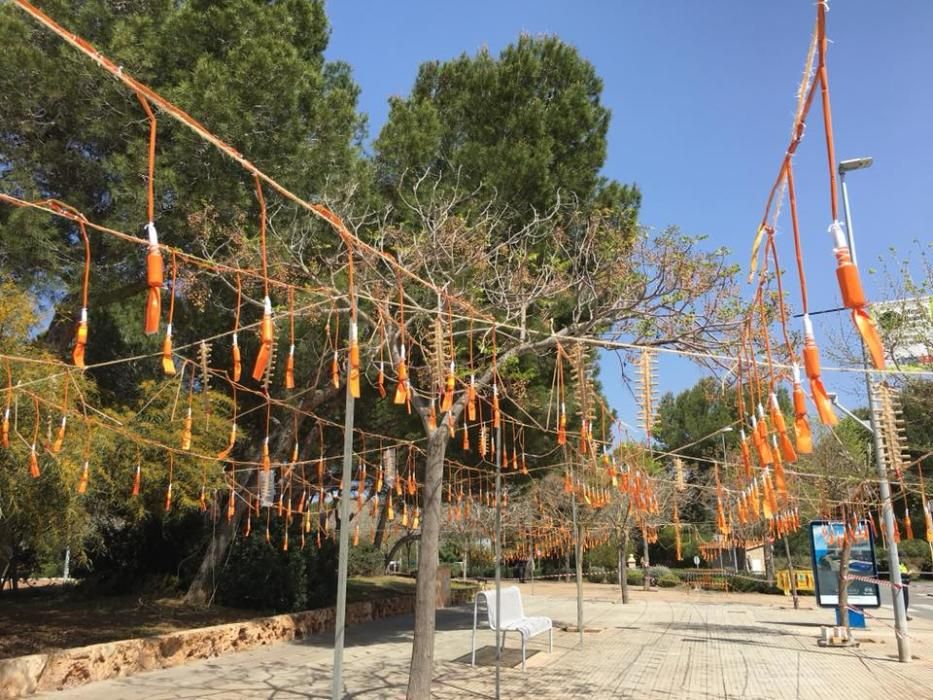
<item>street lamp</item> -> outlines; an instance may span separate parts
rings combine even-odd
[[[854,170],[868,168],[873,164],[873,157],[862,157],[858,158],[841,161],[839,165],[839,170],[840,174]]]
[[[837,392],[827,392],[827,396],[833,405],[859,424],[870,433],[872,433],[873,429],[869,423],[860,418],[840,402]]]
[[[868,368],[864,343],[862,340],[862,360],[869,403],[869,428],[873,437],[873,447],[882,505],[882,518],[885,540],[888,544],[887,551],[890,580],[893,587],[893,602],[899,662],[906,663],[910,661],[910,645],[908,633],[905,600],[902,586],[899,557],[896,544],[896,536],[894,515],[890,484],[887,477],[881,431],[877,421],[878,405]],[[838,169],[843,200],[846,234],[852,263],[857,265],[857,259],[851,213],[845,173],[870,167],[874,160],[870,157],[863,157],[839,162]],[[839,405],[837,399],[833,399],[833,403]]]
[[[730,433],[734,431],[733,427],[730,425],[722,428],[718,431],[721,437],[722,442],[723,460],[723,464],[724,470],[727,470],[727,460],[726,433]],[[735,573],[737,573],[738,569],[737,562],[737,556],[734,533],[732,533],[732,555]]]

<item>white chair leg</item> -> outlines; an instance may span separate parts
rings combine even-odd
[[[522,671],[525,672],[526,650],[526,639],[524,634],[520,634],[521,638],[522,667]]]
[[[551,653],[553,648],[553,627],[549,629],[549,653]]]

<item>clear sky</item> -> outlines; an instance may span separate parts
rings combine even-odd
[[[718,0],[642,0],[591,2],[544,0],[503,0],[370,2],[331,0],[327,7],[333,30],[327,57],[349,62],[362,89],[361,109],[370,116],[370,136],[375,136],[386,118],[388,97],[408,94],[421,61],[449,58],[487,46],[495,54],[522,32],[555,34],[578,48],[604,79],[603,102],[612,112],[605,176],[639,184],[643,194],[642,223],[657,228],[675,224],[687,233],[708,235],[710,247],[726,245],[743,266],[747,264],[751,241],[788,140],[795,97],[816,12],[812,0],[741,2]],[[926,246],[933,239],[928,208],[933,195],[933,1],[834,0],[828,14],[828,65],[838,159],[873,155],[874,167],[849,176],[860,264],[864,271],[895,246],[905,258],[916,239]],[[794,164],[812,309],[839,306],[830,240],[825,231],[830,222],[827,171],[818,102]],[[635,415],[630,393],[620,381],[616,360],[602,363],[607,395],[626,420]],[[679,360],[663,359],[658,376],[662,390],[680,390],[704,373]],[[779,252],[786,267],[793,259],[787,218],[778,232]],[[870,299],[885,298],[889,291],[866,271],[862,273]],[[817,324],[818,340],[838,330],[840,321],[824,317]],[[800,308],[791,275],[791,305]]]

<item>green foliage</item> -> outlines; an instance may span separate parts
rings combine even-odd
[[[744,574],[741,576],[728,577],[730,589],[739,592],[749,592],[779,595],[783,595],[783,590],[773,585],[769,585],[766,578],[760,577],[755,577],[749,574]]]
[[[172,466],[172,512],[163,513],[170,468],[167,454],[137,439],[178,446],[188,398],[190,366],[173,380],[163,379],[158,361],[106,362],[156,352],[158,339],[144,336],[140,327],[145,287],[143,250],[91,230],[88,364],[105,364],[71,376],[70,416],[63,450],[55,456],[45,447],[60,416],[53,404],[64,394],[62,378],[42,382],[39,451],[41,478],[30,480],[26,465],[33,424],[31,397],[17,391],[15,445],[0,454],[0,572],[12,550],[14,574],[21,575],[48,561],[56,569],[67,546],[80,572],[106,591],[132,587],[135,576],[184,582],[203,549],[206,517],[193,514],[202,486],[210,500],[223,477],[222,467],[176,453]],[[361,193],[367,188],[360,147],[366,121],[355,111],[359,91],[345,65],[324,60],[329,31],[322,0],[223,0],[131,0],[127,2],[49,0],[41,8],[186,111],[287,186],[301,193],[340,193],[352,179]],[[30,199],[54,197],[82,210],[93,222],[138,235],[146,221],[146,118],[134,94],[8,3],[0,7],[0,120],[6,125],[0,148],[5,191]],[[77,315],[84,258],[80,233],[69,221],[3,205],[0,218],[0,351],[39,360],[68,359]],[[248,173],[159,112],[155,175],[155,218],[161,240],[198,255],[233,256],[242,267],[258,266],[255,191]],[[232,295],[227,285],[181,262],[173,325],[176,348],[230,327]],[[193,386],[193,453],[215,455],[229,435],[230,400],[220,392],[205,392],[200,377]],[[41,365],[12,363],[13,382],[39,380]],[[96,410],[90,430],[76,414],[79,393]],[[86,445],[90,445],[88,493],[76,493]],[[239,434],[245,438],[262,416],[243,410]],[[142,469],[140,498],[129,497],[137,463]],[[241,337],[245,358],[252,356],[253,333]],[[228,340],[215,344],[214,357],[229,357]],[[246,296],[258,292],[244,279]]]
[[[378,548],[369,544],[361,544],[350,549],[348,555],[348,576],[378,576],[385,574],[385,557],[382,551]]]
[[[77,392],[93,400],[95,389],[83,376],[68,377],[58,373],[50,377],[43,363],[54,359],[28,341],[37,316],[36,299],[13,284],[4,281],[0,286],[0,351],[15,356],[30,355],[36,363],[4,363],[3,375],[8,372],[13,384],[21,383],[22,389],[9,395],[4,390],[0,396],[0,413],[4,412],[9,402],[10,416],[9,449],[0,449],[0,580],[7,578],[15,579],[35,574],[45,562],[60,562],[66,548],[71,547],[76,561],[83,559],[83,541],[93,526],[83,498],[76,491],[89,432],[83,421],[72,419],[60,452],[55,453],[52,446],[61,423],[61,413],[54,404],[64,399],[66,384],[72,399]],[[29,470],[30,455],[34,442],[40,475],[32,479]],[[36,404],[39,408],[38,426],[36,422]]]
[[[591,571],[594,568],[601,568],[611,572],[617,568],[618,560],[618,548],[613,542],[607,542],[588,549],[584,553],[584,567]]]
[[[439,547],[439,561],[442,563],[450,564],[462,561],[462,548],[453,538],[442,540]]]
[[[925,455],[933,444],[933,381],[918,379],[911,379],[906,382],[901,392],[901,399],[906,437],[906,443],[913,459],[919,459]],[[920,463],[925,469],[933,465],[933,458],[928,456]]]
[[[737,418],[734,396],[730,393],[724,394],[716,378],[708,377],[700,380],[694,386],[675,395],[669,392],[662,396],[658,409],[658,421],[654,436],[665,450],[671,451],[683,448],[682,453],[686,458],[722,458],[722,437],[715,432],[733,423]],[[736,437],[732,434],[726,434],[727,446],[736,444]],[[683,447],[699,440],[698,444]]]
[[[669,588],[678,586],[681,582],[681,579],[674,573],[670,572],[659,577],[656,581],[658,586],[664,588]]]
[[[302,549],[295,543],[286,553],[282,548],[266,542],[261,532],[254,532],[248,537],[238,537],[231,549],[229,558],[222,573],[218,577],[217,602],[228,606],[278,612],[288,612],[329,606],[333,604],[336,592],[337,547],[331,538],[323,540],[320,550],[311,541]],[[274,520],[270,526],[270,539],[272,543],[282,542],[282,534],[279,522]]]
[[[81,580],[81,586],[86,592],[108,595],[153,591],[165,595],[182,592],[193,574],[200,548],[200,541],[191,535],[202,530],[202,517],[194,510],[179,509],[168,517],[147,513],[139,519],[112,519],[99,523],[96,528],[96,541],[88,557],[74,569],[73,575]]]
[[[494,58],[485,48],[472,57],[464,55],[446,62],[432,61],[422,64],[409,97],[391,99],[389,117],[375,144],[381,181],[394,188],[408,175],[426,173],[456,173],[467,191],[481,186],[523,217],[532,210],[546,211],[560,194],[586,202],[597,198],[600,205],[617,209],[637,209],[640,198],[636,189],[601,181],[598,173],[605,159],[609,112],[600,102],[603,84],[590,63],[580,57],[576,49],[553,36],[539,37],[523,35]]]
[[[933,557],[931,553],[929,543],[924,540],[915,539],[911,540],[903,540],[898,544],[899,560],[907,565],[911,572],[928,572],[933,571]],[[888,571],[887,550],[883,547],[876,545],[876,559],[879,570]]]
[[[664,576],[668,576],[672,575],[672,571],[669,567],[661,565],[654,565],[648,568],[648,572],[649,576],[656,581]]]
[[[482,577],[490,577],[494,575],[494,554],[489,548],[477,546],[474,546],[469,548],[468,576],[477,578]]]

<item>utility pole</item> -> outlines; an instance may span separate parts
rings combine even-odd
[[[502,487],[502,465],[503,455],[501,417],[496,427],[496,445],[495,514],[495,575],[496,607],[495,617],[496,621],[496,637],[495,642],[496,646],[495,699],[499,700],[500,696],[501,653],[502,647],[500,627],[501,629],[501,509]],[[498,375],[493,375],[494,391],[498,391]]]
[[[342,666],[345,637],[349,539],[350,501],[352,470],[354,417],[355,399],[352,392],[349,375],[354,369],[348,364],[348,377],[346,392],[342,474],[339,510],[340,524],[339,533],[338,576],[337,598],[335,612],[335,629],[334,662],[331,699],[340,700],[342,696]],[[350,295],[351,311],[351,334],[356,335],[355,295],[351,291]],[[358,483],[358,488],[362,489],[364,485]],[[324,505],[322,500],[320,507]]]
[[[862,341],[862,360],[869,404],[870,427],[873,439],[873,448],[882,505],[882,520],[887,550],[890,581],[893,587],[893,600],[895,627],[899,662],[910,663],[910,643],[908,632],[906,609],[901,578],[899,556],[896,543],[895,522],[890,484],[887,475],[882,438],[877,418],[878,402],[868,370],[867,355]],[[846,181],[847,171],[870,167],[873,162],[871,158],[861,158],[841,162],[838,167],[843,203],[848,246],[853,264],[857,264],[856,248]]]
[[[576,490],[575,488],[572,497],[572,524],[574,531],[575,561],[575,574],[577,597],[576,595],[577,624],[580,649],[582,649],[584,644],[583,601],[582,584],[582,557],[583,551],[581,537],[581,528],[578,516],[578,507]]]

